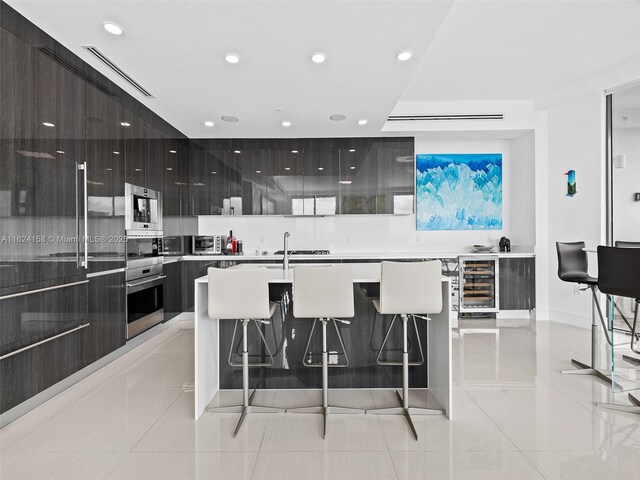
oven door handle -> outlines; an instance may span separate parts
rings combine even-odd
[[[133,283],[127,283],[126,285],[128,292],[129,293],[133,293],[137,291],[144,289],[142,288],[136,288],[153,282],[162,283],[161,280],[166,279],[166,275],[161,275],[150,279],[139,282]]]

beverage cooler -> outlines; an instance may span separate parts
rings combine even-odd
[[[481,316],[487,314],[498,312],[499,292],[499,276],[498,272],[499,264],[497,255],[487,255],[459,256],[459,311],[462,316]]]

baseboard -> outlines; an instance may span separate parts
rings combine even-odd
[[[500,310],[496,315],[496,319],[530,319],[535,318],[535,313],[532,314],[532,311],[526,310]]]
[[[560,311],[550,310],[550,321],[552,321],[578,327],[587,329],[591,329],[591,318]]]
[[[113,361],[166,330],[180,321],[189,321],[189,317],[182,317],[190,312],[185,312],[164,323],[159,324],[129,341],[125,345],[103,357],[48,388],[1,414],[0,415],[0,428],[2,428],[63,391],[69,388]]]

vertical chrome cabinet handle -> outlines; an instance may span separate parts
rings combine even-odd
[[[86,270],[88,267],[88,216],[87,218],[88,210],[88,194],[87,187],[88,183],[87,174],[87,163],[86,161],[81,164],[78,164],[78,170],[83,170],[83,186],[84,190],[83,194],[84,232],[84,236],[83,240],[84,248],[84,259],[80,262],[80,266],[84,267]],[[78,251],[79,249],[79,238],[78,240]]]
[[[84,165],[84,233],[85,237],[84,242],[85,242],[84,259],[84,265],[85,269],[88,269],[88,247],[89,243],[88,230],[88,188],[87,190],[88,180],[87,174],[88,172],[87,167],[87,163],[85,160]]]
[[[80,234],[79,217],[79,197],[78,176],[78,172],[81,168],[81,165],[76,163],[75,176],[75,206],[76,234],[76,260],[77,268],[81,267],[80,266],[80,251],[79,238]]]

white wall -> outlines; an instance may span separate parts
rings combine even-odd
[[[424,135],[416,134],[415,153],[503,153],[503,229],[495,231],[441,231],[417,232],[415,226],[415,214],[399,216],[387,215],[363,215],[312,217],[302,217],[200,216],[198,230],[200,234],[226,234],[231,228],[241,241],[246,252],[253,252],[257,249],[271,251],[282,249],[282,236],[285,231],[291,232],[290,246],[294,249],[329,249],[335,252],[405,250],[419,249],[423,250],[456,251],[476,243],[497,243],[502,235],[511,236],[510,223],[513,217],[510,206],[513,190],[510,186],[512,177],[510,150],[511,140],[435,140]],[[530,246],[534,244],[532,235],[534,219],[534,213],[532,203],[529,208],[522,209],[527,213],[519,215],[516,224],[519,229],[527,222],[531,224],[524,229],[527,233],[520,237],[530,242],[522,245]],[[526,139],[517,143],[519,154],[518,160],[525,163],[533,160],[533,152],[523,153],[528,144]],[[521,184],[526,174],[517,174],[517,185]],[[519,207],[526,201],[519,199]],[[527,185],[525,189],[533,189],[532,185]]]
[[[509,141],[510,157],[510,172],[508,194],[510,200],[509,215],[509,232],[512,243],[520,245],[535,245],[536,226],[535,219],[536,194],[535,189],[535,133],[531,131]]]
[[[613,135],[613,141],[614,155],[621,154],[626,155],[626,164],[624,168],[614,169],[614,210],[613,214],[614,222],[614,240],[635,241],[640,241],[640,202],[635,201],[634,194],[640,191],[640,129],[616,129]]]
[[[548,112],[548,194],[549,216],[549,307],[551,319],[582,326],[589,326],[591,321],[591,305],[589,292],[575,295],[573,285],[560,281],[557,276],[557,259],[555,248],[555,241],[585,241],[588,246],[596,246],[605,240],[604,201],[605,181],[604,142],[604,98],[602,94],[592,93],[551,107]],[[563,174],[570,169],[576,170],[577,194],[573,197],[566,197],[567,177]],[[589,267],[592,273],[597,275],[594,256]]]

